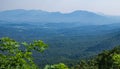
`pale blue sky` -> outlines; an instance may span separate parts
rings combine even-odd
[[[61,12],[71,12],[77,10],[84,10],[91,11],[99,13],[102,13],[110,15],[120,15],[120,0],[0,0],[0,9],[1,11],[5,10],[20,9],[26,9],[30,10],[28,9],[44,10],[52,12],[60,11]]]

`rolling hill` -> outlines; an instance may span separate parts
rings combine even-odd
[[[39,10],[30,10],[16,9],[18,10],[14,10],[2,11],[0,13],[0,20],[3,21],[8,21],[17,22],[15,23],[20,22],[27,22],[32,23],[30,22],[42,23],[40,22],[45,23],[47,22],[52,23],[62,23],[60,22],[65,23],[74,23],[89,24],[99,24],[99,25],[103,24],[107,24],[114,23],[118,22],[118,21],[109,17],[102,15],[97,14],[92,12],[80,10],[81,11],[76,11],[69,13],[52,12],[48,12]]]

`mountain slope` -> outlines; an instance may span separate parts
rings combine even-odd
[[[110,34],[108,34],[109,38],[106,39],[91,47],[87,47],[89,48],[85,51],[94,52],[100,52],[104,50],[108,50],[111,49],[116,46],[120,45],[120,31],[116,32],[114,32]],[[120,30],[120,29],[119,28],[119,30]]]
[[[75,11],[71,13],[66,13],[62,14],[64,13],[54,12],[49,12],[38,10],[28,10],[16,9],[18,10],[14,10],[4,11],[0,12],[0,20],[6,21],[23,22],[47,22],[52,23],[50,22],[58,23],[63,22],[68,23],[77,22],[83,24],[90,24],[88,23],[93,24],[105,24],[112,23],[111,20],[112,19],[110,19],[105,16],[100,15],[92,12],[84,11]]]

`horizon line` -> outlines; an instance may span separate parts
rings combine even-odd
[[[101,12],[97,12],[89,10],[82,10],[84,9],[78,10],[80,9],[67,12],[57,11],[51,11],[39,9],[7,9],[5,10],[0,10],[0,12],[10,11],[19,10],[32,11],[39,11],[48,12],[53,13],[51,12],[55,13],[55,12],[63,14],[67,14],[72,13],[78,11],[82,11],[94,13],[99,15],[108,16],[120,16],[120,15],[114,15],[106,14]]]

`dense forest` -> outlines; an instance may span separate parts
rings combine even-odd
[[[40,69],[40,66],[38,66],[34,63],[34,59],[32,55],[32,53],[33,51],[44,52],[44,50],[49,46],[47,45],[42,41],[40,40],[33,41],[33,43],[29,43],[23,42],[21,43],[17,42],[14,40],[7,37],[3,37],[5,38],[1,38],[0,41],[0,69]],[[46,69],[120,69],[120,46],[118,46],[116,47],[111,50],[105,50],[101,53],[93,57],[86,60],[80,60],[80,62],[73,66],[68,67],[68,66],[63,63],[55,64],[51,65],[47,65],[43,68]],[[21,45],[23,46],[20,46]]]
[[[31,40],[43,40],[49,47],[41,54],[34,52],[33,57],[36,59],[34,60],[39,66],[43,67],[47,64],[55,64],[61,62],[67,64],[68,66],[72,66],[77,63],[78,63],[78,60],[85,59],[87,59],[96,55],[104,50],[106,50],[114,48],[116,46],[120,45],[120,35],[119,31],[120,25],[118,24],[100,25],[87,25],[87,26],[82,25],[82,26],[77,23],[76,24],[72,23],[67,23],[69,24],[63,23],[41,23],[36,25],[36,24],[21,23],[1,22],[0,27],[0,37],[9,37],[14,39],[19,42],[21,42],[25,41],[29,43],[33,41]],[[21,38],[18,38],[19,37]]]

